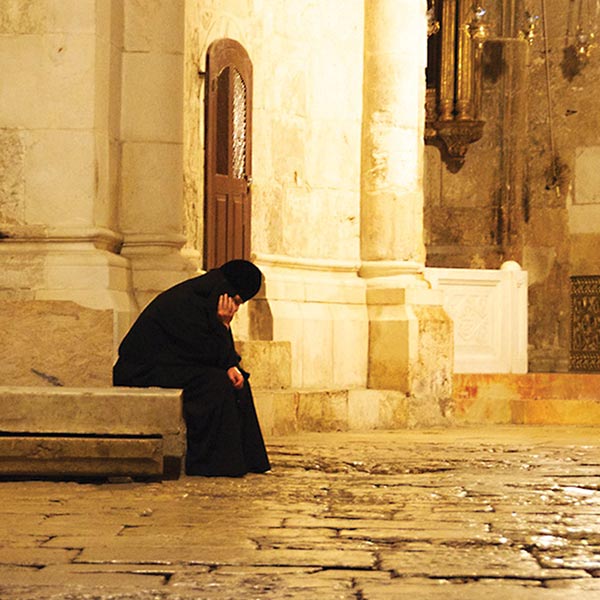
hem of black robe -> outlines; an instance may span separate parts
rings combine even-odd
[[[133,364],[121,360],[114,368],[114,384],[137,387],[183,388],[183,411],[187,428],[187,441],[185,465],[185,474],[191,476],[218,477],[242,477],[248,473],[263,473],[271,469],[256,412],[249,382],[246,374],[244,387],[240,390],[234,390],[224,370],[211,367],[182,368]]]
[[[271,471],[270,465],[269,468],[262,470],[250,469],[246,471],[238,473],[225,473],[197,472],[185,472],[186,476],[191,477],[198,477],[215,478],[219,477],[238,478],[242,478],[249,474],[253,474],[258,475],[265,474]]]

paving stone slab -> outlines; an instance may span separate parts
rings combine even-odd
[[[136,589],[145,588],[159,588],[166,584],[167,578],[162,575],[115,573],[108,572],[96,573],[83,573],[63,572],[51,573],[43,569],[31,573],[3,573],[2,586],[64,586],[80,588],[99,588],[106,587],[115,589],[132,588]]]
[[[58,517],[51,517],[42,522],[36,529],[40,536],[44,536],[54,539],[71,535],[76,535],[80,537],[88,536],[90,538],[96,538],[100,528],[102,536],[115,536],[123,530],[124,526],[119,522],[107,522],[100,519],[96,520],[95,516],[91,515],[88,521],[80,521],[75,524],[73,514],[69,514]],[[49,541],[45,545],[52,545]]]
[[[161,547],[151,546],[147,547],[135,546],[118,547],[114,546],[85,548],[76,558],[74,562],[93,563],[114,563],[163,564],[167,565],[181,563],[208,565],[244,565],[315,566],[357,568],[372,568],[375,563],[375,556],[372,552],[352,550],[250,550],[233,547],[181,546],[175,545]]]
[[[311,570],[294,568],[270,567],[221,567],[209,574],[197,576],[189,573],[178,574],[171,579],[169,586],[182,591],[193,589],[205,592],[212,589],[217,589],[222,591],[234,589],[239,590],[239,598],[325,598],[329,599],[346,598],[354,600],[358,599],[356,580],[361,577],[366,581],[379,582],[390,581],[389,574],[375,572],[367,574],[363,571],[324,569],[316,568]]]
[[[534,582],[525,581],[521,583],[494,579],[486,582],[452,581],[442,580],[436,583],[428,579],[405,581],[397,578],[388,584],[372,583],[358,584],[362,598],[370,600],[396,600],[400,598],[422,598],[428,600],[594,600],[593,596],[586,596],[584,590],[553,590],[542,587]]]
[[[482,600],[595,600],[600,597],[597,565],[600,475],[589,468],[600,456],[600,430],[495,428],[296,436],[277,440],[272,473],[241,478],[192,478],[143,484],[80,484],[53,482],[0,482],[0,536],[4,544],[0,559],[0,587],[3,569],[8,569],[15,585],[2,587],[1,600],[176,600],[264,598],[381,600],[403,598]],[[42,584],[18,586],[19,577],[45,572],[54,585]],[[138,589],[128,586],[131,581],[141,582]],[[102,585],[104,574],[114,584]]]
[[[309,598],[312,592],[312,597],[357,599],[353,589],[352,576],[341,574],[337,577],[323,576],[323,572],[319,571],[311,573],[301,572],[255,572],[229,573],[217,571],[212,573],[200,575],[195,578],[174,578],[168,586],[183,591],[227,593],[231,594],[231,589],[238,589],[239,598],[261,598],[294,597]]]
[[[63,564],[71,562],[78,554],[78,550],[55,549],[34,547],[30,548],[6,547],[8,546],[0,547],[0,565],[29,566],[36,566],[41,567],[52,564]]]
[[[129,550],[138,551],[138,559],[143,559],[147,552],[154,553],[154,548],[167,548],[177,546],[194,549],[199,536],[197,529],[194,536],[193,531],[186,536],[171,536],[166,533],[162,535],[157,533],[143,537],[111,536],[101,534],[96,536],[84,535],[56,536],[43,543],[44,548],[68,548],[102,549],[111,548],[116,553]],[[207,535],[205,539],[210,540],[210,549],[228,549],[232,552],[256,549],[257,544],[247,537],[236,536],[235,530],[231,532],[220,532],[219,537]],[[176,551],[180,553],[180,548]]]
[[[172,565],[167,568],[163,565],[159,565],[132,563],[104,564],[94,563],[84,563],[68,562],[70,563],[49,565],[43,568],[42,571],[56,577],[64,574],[67,578],[74,574],[96,574],[100,573],[117,574],[153,575],[158,576],[171,577],[181,572],[185,572],[192,571],[197,574],[202,573],[207,573],[212,570],[210,566],[205,566],[197,565],[193,567],[186,565]]]
[[[516,578],[534,580],[561,578],[586,578],[590,575],[583,570],[557,569],[544,569],[530,553],[518,548],[490,546],[457,548],[442,546],[408,545],[392,550],[381,550],[381,568],[394,571],[398,576],[425,576],[435,578]]]

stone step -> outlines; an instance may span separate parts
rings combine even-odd
[[[39,436],[25,435],[23,436],[0,436],[0,474],[5,477],[18,476],[34,477],[38,476],[53,477],[75,476],[84,477],[163,477],[163,446],[161,437],[152,438],[92,437],[87,436],[77,437],[55,435]]]
[[[267,437],[306,431],[357,431],[390,430],[422,426],[426,427],[443,425],[445,421],[436,406],[428,407],[426,402],[407,397],[403,392],[391,390],[357,389],[317,390],[302,389],[276,390],[254,389],[253,394],[263,434]]]
[[[453,379],[454,418],[457,423],[472,424],[584,425],[600,425],[600,374],[568,373],[529,373],[527,374],[454,374]]]
[[[154,388],[119,388],[13,387],[0,386],[0,476],[59,476],[69,477],[86,476],[177,477],[181,471],[182,460],[185,452],[185,428],[183,423],[180,391]]]
[[[252,387],[264,389],[287,389],[291,387],[292,371],[291,343],[284,341],[274,341],[252,340],[250,341],[236,341],[236,349],[242,357],[242,365],[244,369],[250,372]]]

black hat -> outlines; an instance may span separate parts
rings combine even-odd
[[[247,301],[258,293],[262,282],[262,273],[255,265],[246,260],[236,259],[223,264],[219,269],[243,301]]]

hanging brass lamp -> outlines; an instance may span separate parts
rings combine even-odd
[[[482,137],[484,122],[480,117],[482,90],[481,70],[483,46],[491,34],[485,7],[467,0],[438,0],[438,7],[432,0],[430,9],[436,13],[428,19],[439,23],[439,31],[430,36],[428,66],[428,83],[426,141],[441,141],[449,162],[457,169],[463,165],[468,146]]]

